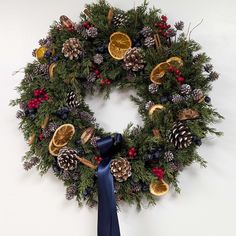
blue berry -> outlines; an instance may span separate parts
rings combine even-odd
[[[51,51],[49,50],[47,50],[44,55],[45,58],[49,58],[51,55]]]
[[[68,118],[68,114],[65,113],[63,114],[59,117],[63,120],[67,120]]]
[[[205,102],[208,103],[212,102],[211,101],[211,98],[208,96],[205,97]]]

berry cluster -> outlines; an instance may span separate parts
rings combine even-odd
[[[60,109],[56,111],[55,115],[59,118],[63,120],[67,120],[70,112],[70,109],[67,107],[64,107],[60,108]]]
[[[182,76],[181,75],[180,70],[173,66],[170,66],[168,70],[169,70],[169,72],[175,75],[176,79],[179,84],[183,84],[185,82],[185,78]]]
[[[164,170],[160,168],[156,167],[153,167],[152,169],[152,173],[160,180],[162,180],[164,177]]]
[[[89,23],[91,22],[86,21],[82,23],[82,26],[87,29],[91,28],[93,26]]]
[[[48,95],[45,91],[44,89],[35,89],[33,93],[34,94],[34,98],[29,101],[28,102],[28,108],[31,109],[38,109],[40,105],[43,101],[47,101],[49,99]]]
[[[97,156],[94,158],[98,165],[100,164],[103,159],[102,157],[98,156]]]
[[[131,147],[128,152],[129,159],[133,159],[137,154],[137,153],[134,147]]]
[[[111,81],[107,78],[103,78],[105,79],[101,79],[100,84],[104,86],[105,85],[110,85],[111,83]]]
[[[159,28],[158,29],[158,33],[162,36],[166,38],[170,37],[169,36],[169,34],[171,26],[170,24],[167,24],[167,20],[168,18],[166,16],[162,15],[161,17],[161,21],[156,23],[155,22],[155,27]]]

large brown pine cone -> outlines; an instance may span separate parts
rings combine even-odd
[[[144,68],[144,62],[142,54],[142,49],[140,48],[134,47],[127,50],[124,56],[124,60],[125,66],[128,70],[136,71],[140,70]]]
[[[131,166],[128,160],[123,158],[119,158],[111,161],[110,169],[112,174],[118,182],[122,182],[127,180],[131,175]]]
[[[175,122],[173,126],[170,133],[169,138],[169,140],[176,148],[181,149],[186,148],[192,144],[192,135],[188,128],[181,122]]]
[[[80,42],[77,38],[69,38],[69,39],[65,41],[63,45],[62,52],[63,53],[65,57],[69,58],[71,60],[76,59],[82,54],[82,50]]]

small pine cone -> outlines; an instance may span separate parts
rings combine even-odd
[[[186,148],[192,144],[192,135],[188,128],[181,122],[175,122],[171,130],[169,135],[169,139],[170,143],[172,143],[176,148],[181,149]]]
[[[88,37],[86,30],[82,25],[76,25],[76,31],[85,39],[89,38]]]
[[[177,103],[175,104],[180,103],[183,101],[183,96],[182,96],[178,94],[174,94],[173,96],[172,94],[172,99],[171,99],[173,103]]]
[[[140,32],[143,36],[143,37],[147,38],[148,37],[152,34],[153,30],[150,28],[152,27],[146,26],[144,27],[143,28]]]
[[[86,78],[89,83],[91,83],[95,82],[97,78],[95,73],[93,72],[92,72],[88,74],[87,78]]]
[[[213,71],[211,73],[210,71],[209,78],[210,81],[214,81],[218,79],[219,79],[219,74],[217,72]]]
[[[178,21],[180,22],[176,22],[175,25],[174,25],[177,30],[182,31],[184,27],[184,22],[182,21]]]
[[[77,111],[76,113],[77,117],[83,120],[85,120],[89,122],[94,123],[96,122],[96,118],[88,112],[84,111]]]
[[[128,20],[128,16],[122,13],[115,15],[112,20],[112,24],[116,26],[117,27],[125,26],[127,24]]]
[[[58,157],[58,164],[60,167],[61,168],[67,171],[76,169],[78,163],[77,156],[77,152],[73,149],[67,147],[63,147],[60,151]]]
[[[133,186],[132,189],[131,189],[133,193],[137,193],[141,191],[142,190],[142,186],[139,184],[137,184]]]
[[[124,56],[124,61],[125,65],[128,70],[131,69],[132,71],[136,71],[140,70],[144,68],[144,62],[142,54],[142,49],[140,48],[134,47],[127,50]]]
[[[208,73],[212,72],[213,68],[213,65],[211,64],[207,64],[204,66],[204,70]]]
[[[28,110],[28,106],[27,103],[21,102],[19,104],[19,108],[24,111],[24,112]]]
[[[71,172],[71,176],[72,180],[77,181],[80,179],[80,172],[77,170],[75,170],[72,174]]]
[[[97,146],[97,140],[101,139],[100,138],[100,137],[93,136],[95,137],[92,137],[90,142],[92,146],[96,148]]]
[[[45,129],[43,129],[42,133],[44,138],[48,138],[52,136],[52,135],[56,130],[58,127],[59,126],[55,123],[54,122],[50,122]]]
[[[158,92],[159,86],[159,85],[153,83],[149,85],[148,89],[151,94],[154,94]]]
[[[71,91],[67,93],[67,97],[66,101],[68,106],[70,107],[68,108],[77,108],[80,104],[77,99],[76,94],[75,95],[74,91]]]
[[[24,169],[27,171],[29,170],[33,167],[37,165],[40,161],[39,157],[35,156],[33,156],[29,161],[25,161],[23,164]]]
[[[86,30],[86,32],[88,36],[88,37],[95,38],[97,37],[98,33],[98,29],[95,27],[90,27],[90,28]]]
[[[52,165],[52,169],[55,175],[57,176],[61,176],[61,175],[63,171],[59,166],[57,160],[57,159],[56,157],[53,161]]]
[[[118,159],[113,159],[110,166],[111,172],[114,177],[118,182],[122,182],[125,181],[132,175],[131,170],[131,166],[128,160],[126,159],[120,158]]]
[[[176,30],[172,28],[171,28],[168,30],[167,30],[166,34],[167,32],[167,37],[171,37],[169,38],[174,37],[176,36]]]
[[[22,79],[26,82],[28,82],[28,83],[33,81],[34,79],[34,77],[33,76],[29,74],[25,74],[24,79]]]
[[[62,52],[66,58],[69,58],[71,60],[76,59],[82,54],[82,50],[81,45],[79,39],[75,38],[69,38],[69,39],[65,41],[63,45]]]
[[[36,53],[37,49],[34,49],[32,52],[32,56],[35,57],[36,57]]]
[[[71,175],[70,171],[62,170],[62,173],[60,177],[63,181],[66,181],[71,180]]]
[[[204,95],[202,90],[200,89],[194,89],[192,93],[193,99],[196,101],[198,101],[203,98]]]
[[[184,170],[183,169],[183,165],[179,163],[176,163],[173,162],[169,163],[169,168],[171,172],[176,172]]]
[[[16,114],[16,118],[19,119],[23,119],[21,118],[25,117],[25,112],[21,110],[18,110]]]
[[[36,76],[41,75],[48,75],[48,72],[49,68],[48,64],[35,64],[35,67],[33,68],[32,75]]]
[[[187,84],[182,84],[181,87],[181,94],[184,95],[189,95],[192,91],[191,86]]]
[[[68,186],[66,190],[66,198],[67,200],[71,200],[75,197],[77,193],[77,189],[78,189],[76,185],[70,185],[72,186]]]
[[[98,64],[98,65],[102,64],[104,59],[102,55],[103,54],[96,54],[93,58],[94,63]]]
[[[154,102],[150,101],[148,101],[145,105],[145,109],[148,110],[154,105]]]
[[[172,161],[174,158],[174,154],[170,151],[166,151],[164,154],[164,160],[168,162]]]
[[[149,48],[150,47],[154,46],[155,45],[155,41],[153,37],[146,37],[144,41],[144,45]]]

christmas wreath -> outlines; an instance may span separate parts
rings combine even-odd
[[[67,186],[65,198],[70,199],[75,197],[80,206],[84,201],[90,206],[94,206],[98,201],[100,206],[104,205],[104,186],[108,186],[110,196],[108,201],[112,199],[118,203],[124,201],[141,207],[142,199],[146,199],[150,204],[154,204],[157,196],[161,196],[168,192],[171,185],[179,192],[177,176],[182,169],[194,162],[198,162],[204,167],[207,162],[198,155],[197,148],[208,133],[221,134],[208,125],[223,117],[212,107],[208,94],[212,87],[212,83],[219,77],[209,62],[210,58],[200,50],[201,46],[190,38],[190,33],[183,33],[184,23],[180,21],[171,26],[166,16],[161,14],[160,10],[153,8],[149,10],[147,3],[127,11],[114,8],[104,1],[100,0],[97,4],[87,4],[79,23],[74,23],[66,16],[61,16],[58,22],[53,23],[46,38],[39,41],[40,46],[32,52],[36,60],[26,66],[24,78],[17,89],[21,96],[10,104],[21,106],[16,116],[21,119],[20,127],[31,148],[24,157],[24,168],[27,170],[36,165],[40,172],[44,173],[51,169],[54,173]],[[97,93],[107,99],[112,89],[135,89],[136,95],[130,97],[138,106],[138,110],[143,121],[142,127],[129,125],[123,134],[111,134],[100,127],[85,100],[86,95]]]

